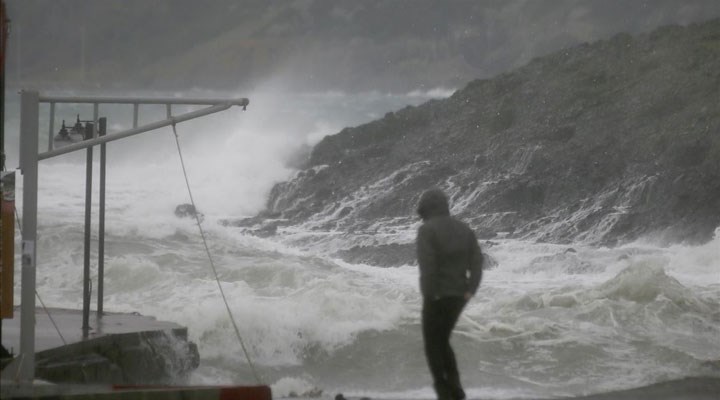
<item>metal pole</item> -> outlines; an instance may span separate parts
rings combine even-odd
[[[39,96],[37,91],[22,91],[21,95],[20,148],[20,166],[23,176],[23,208],[21,298],[21,326],[20,349],[21,363],[19,373],[19,379],[24,382],[32,382],[35,374],[35,301],[36,277],[37,206],[38,172]]]
[[[92,175],[93,147],[88,147],[86,151],[86,183],[85,206],[84,256],[83,283],[83,315],[82,330],[83,338],[87,338],[89,333],[89,320],[91,292],[90,291],[90,250],[91,228]],[[92,131],[86,129],[85,136],[86,140],[91,139],[92,135]]]
[[[1,98],[0,105],[0,170],[5,172],[5,140],[4,129],[5,113],[4,109],[5,105],[5,68],[7,32],[6,25],[9,20],[6,20],[6,12],[4,2],[0,1],[0,49],[2,53],[0,56],[0,94]],[[2,319],[0,316],[0,339],[2,336]],[[10,251],[4,250],[1,254],[10,254]],[[7,220],[1,227],[6,228]],[[13,252],[14,250],[14,240],[13,242]],[[14,234],[14,226],[12,231]],[[13,262],[11,258],[9,262]],[[6,293],[4,289],[2,293]],[[5,268],[9,267],[3,266]],[[3,299],[4,304],[5,299]]]
[[[133,103],[133,128],[137,128],[138,124],[139,104],[135,103],[134,105]]]
[[[104,281],[104,262],[105,228],[105,197],[106,185],[105,181],[106,171],[106,143],[100,144],[100,172],[99,183],[100,187],[99,200],[99,223],[98,264],[97,318],[102,318],[103,312]],[[98,133],[100,137],[105,136],[106,132],[106,118],[100,118]]]
[[[5,60],[7,59],[6,52],[7,33],[8,33],[7,27],[8,21],[4,2],[0,2],[0,48],[3,52],[0,56],[0,96],[2,96],[2,101],[0,101],[0,168],[5,172],[5,136],[4,132],[5,110]],[[0,328],[1,326],[2,318],[0,320]]]
[[[0,171],[5,171],[5,52],[7,40],[6,31],[7,23],[5,9],[5,2],[0,1],[0,51],[2,51],[2,55],[0,55]],[[14,240],[9,243],[12,247],[11,249],[3,248],[1,252],[5,256],[1,262],[10,261],[10,265],[14,262],[12,258],[7,257],[14,251],[15,242]],[[8,298],[4,294],[13,287],[4,284],[10,280],[3,277],[2,281],[3,297],[3,306]],[[10,266],[3,265],[3,272],[5,273],[10,270]],[[0,339],[2,336],[2,317],[0,317]],[[4,232],[0,232],[4,240],[10,235],[5,235]],[[15,233],[15,227],[7,231]],[[8,245],[7,241],[3,240],[3,245]],[[12,305],[12,294],[9,298]],[[1,195],[3,190],[0,190]],[[7,229],[5,225],[3,228]]]
[[[48,151],[51,151],[53,149],[54,135],[54,127],[55,107],[55,103],[50,103],[50,117],[49,122],[48,143]]]

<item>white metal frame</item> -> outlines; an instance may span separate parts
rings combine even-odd
[[[23,213],[21,283],[21,339],[19,357],[12,363],[17,363],[19,381],[25,383],[31,383],[35,375],[35,303],[36,278],[37,214],[38,169],[39,161],[146,132],[228,109],[233,106],[241,106],[244,110],[250,102],[247,98],[233,99],[167,98],[91,97],[62,97],[42,96],[36,91],[21,91],[20,151],[20,169],[23,175]],[[52,147],[53,123],[56,103],[94,104],[94,120],[97,127],[99,104],[134,104],[133,128],[104,136],[96,137],[54,149]],[[166,104],[168,118],[137,127],[139,105]],[[39,153],[39,103],[46,103],[50,105],[50,143],[46,152]],[[208,107],[176,116],[172,116],[172,105],[207,105]],[[5,368],[12,370],[16,368]]]

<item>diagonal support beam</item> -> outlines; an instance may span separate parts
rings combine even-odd
[[[60,148],[42,153],[38,155],[38,160],[45,160],[60,155],[83,149],[97,145],[106,143],[142,133],[182,122],[206,115],[222,111],[231,107],[235,104],[229,103],[217,104],[203,109],[190,112],[159,121],[148,124],[135,128],[96,138],[90,139],[64,146]]]
[[[184,105],[208,105],[227,104],[245,107],[249,104],[249,99],[245,98],[231,99],[193,98],[170,98],[118,97],[78,97],[56,96],[39,96],[39,103],[61,103],[84,104],[129,104],[156,105],[161,104]]]

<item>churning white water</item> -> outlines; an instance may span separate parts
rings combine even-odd
[[[352,96],[340,93],[282,95],[257,92],[245,113],[236,108],[177,126],[194,196],[205,217],[203,224],[219,274],[244,340],[265,383],[272,384],[275,397],[306,395],[318,389],[328,396],[337,392],[392,398],[432,398],[430,377],[425,362],[419,323],[420,300],[416,267],[382,268],[350,264],[324,256],[311,246],[291,246],[280,238],[258,238],[219,224],[219,220],[252,215],[261,209],[272,185],[294,174],[288,162],[304,148],[341,129],[380,117],[386,112],[450,93],[436,92],[398,96],[373,93]],[[485,272],[482,288],[466,309],[452,338],[469,396],[504,398],[596,392],[689,376],[720,375],[720,232],[713,241],[701,246],[658,246],[646,241],[613,248],[544,244],[505,240],[481,244],[500,265]],[[174,207],[189,200],[170,127],[108,145],[108,167],[105,281],[106,311],[137,312],[188,326],[191,340],[198,344],[202,363],[190,378],[193,384],[253,383],[253,378],[221,300],[194,220],[175,218]],[[85,156],[83,152],[40,163],[37,290],[48,306],[81,308]],[[130,126],[130,111],[119,106],[100,111],[109,117],[111,131]],[[7,135],[17,135],[17,105],[9,96]],[[72,122],[77,112],[91,115],[90,108],[58,108],[58,116]],[[8,168],[17,167],[16,136],[8,141]],[[148,121],[165,109],[150,109],[143,114]],[[21,181],[16,204],[22,213]],[[94,214],[93,236],[97,240],[97,218]],[[93,198],[93,211],[97,212],[97,188]],[[15,300],[19,304],[19,268]],[[95,264],[92,287],[97,288]],[[413,231],[401,232],[409,241]]]

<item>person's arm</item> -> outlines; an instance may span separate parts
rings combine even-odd
[[[475,294],[480,284],[482,278],[483,260],[483,256],[481,250],[474,232],[471,232],[471,241],[470,245],[471,251],[471,255],[469,269],[469,280],[468,293],[465,294],[466,301]]]
[[[419,266],[421,278],[421,289],[423,294],[427,294],[429,281],[427,277],[436,271],[436,252],[432,242],[432,232],[427,225],[423,224],[418,230],[418,234],[416,240],[416,254]],[[427,279],[422,279],[424,277]]]

